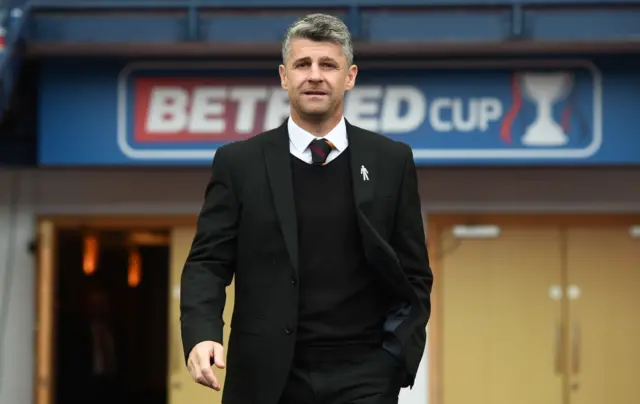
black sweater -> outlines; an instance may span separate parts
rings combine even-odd
[[[341,346],[350,345],[369,346],[380,345],[382,338],[382,325],[387,307],[386,296],[374,279],[371,271],[367,265],[357,222],[351,176],[349,148],[333,161],[322,167],[312,166],[292,156],[292,167],[299,240],[300,313],[297,340],[299,348]]]

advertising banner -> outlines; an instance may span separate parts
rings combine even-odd
[[[591,62],[539,61],[478,66],[434,67],[361,71],[354,90],[346,94],[344,106],[345,116],[351,123],[410,144],[418,165],[538,165],[631,164],[640,163],[640,139],[633,134],[640,123],[640,117],[635,111],[640,104],[640,86],[636,73],[629,72],[635,79],[627,81],[620,75],[608,77]],[[203,63],[133,63],[116,70],[106,66],[92,68],[88,66],[68,78],[69,70],[52,64],[44,73],[42,85],[40,132],[40,162],[44,165],[209,165],[217,148],[226,143],[245,139],[281,124],[289,116],[288,95],[281,88],[277,71],[222,70]]]

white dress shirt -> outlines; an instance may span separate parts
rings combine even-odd
[[[312,155],[309,146],[317,137],[303,129],[294,122],[290,117],[287,122],[290,144],[290,153],[308,164],[312,164]],[[329,154],[327,158],[326,163],[330,162],[340,155],[348,146],[348,141],[344,116],[340,121],[337,126],[332,129],[324,138],[332,142],[335,147]]]

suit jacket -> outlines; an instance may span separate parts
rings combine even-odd
[[[223,342],[223,324],[222,315],[226,297],[225,290],[235,275],[235,296],[227,358],[226,380],[223,390],[223,402],[230,404],[276,404],[287,380],[294,352],[298,305],[298,248],[288,131],[285,123],[279,127],[245,140],[220,147],[213,160],[211,177],[206,188],[204,204],[198,218],[196,234],[182,274],[181,285],[181,328],[185,358],[197,343],[207,340]],[[431,313],[430,295],[433,279],[427,252],[415,166],[411,149],[406,145],[347,123],[355,204],[367,262],[395,298],[384,326],[387,336],[383,345],[403,364],[403,387],[412,386],[425,348],[427,322]],[[365,181],[361,173],[362,165],[367,169],[369,180]]]

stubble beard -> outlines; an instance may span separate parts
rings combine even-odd
[[[300,118],[308,122],[320,123],[325,121],[331,118],[334,114],[337,107],[336,103],[330,102],[326,108],[312,109],[308,109],[299,102],[293,105],[296,112]]]

